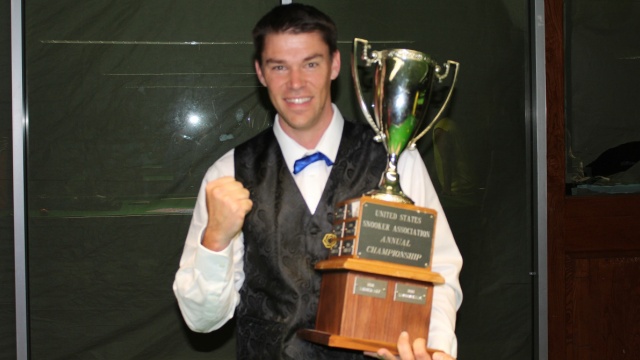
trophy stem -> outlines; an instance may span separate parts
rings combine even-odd
[[[400,186],[400,178],[397,169],[397,163],[399,158],[399,154],[392,153],[388,155],[387,167],[382,176],[378,189],[370,191],[365,195],[381,200],[399,203],[410,204],[415,204],[408,196],[406,196],[403,192]]]

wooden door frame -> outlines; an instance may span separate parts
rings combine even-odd
[[[547,232],[548,348],[548,359],[564,359],[572,357],[569,348],[572,341],[567,335],[572,328],[567,314],[570,310],[567,300],[571,291],[568,276],[574,256],[587,256],[598,253],[621,254],[633,254],[638,251],[634,235],[640,233],[640,227],[635,219],[640,212],[640,195],[578,196],[567,196],[565,185],[566,150],[565,141],[565,110],[564,0],[544,0],[545,32],[546,87],[547,122],[546,126],[547,148]]]
[[[560,297],[564,292],[564,280],[561,276],[551,276],[556,273],[564,273],[564,260],[562,254],[563,244],[565,186],[565,117],[564,96],[565,92],[564,73],[564,21],[563,0],[545,0],[545,57],[546,63],[547,147],[547,262],[548,272],[547,284],[548,332],[548,359],[561,359],[565,348],[561,345],[565,343],[564,332],[564,297]]]

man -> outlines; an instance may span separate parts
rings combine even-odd
[[[238,359],[362,359],[362,353],[327,347],[303,341],[295,335],[299,329],[314,327],[321,277],[314,269],[315,262],[326,258],[328,253],[321,243],[322,235],[332,231],[333,206],[339,201],[358,196],[376,187],[385,165],[386,153],[382,145],[372,141],[374,134],[370,127],[345,122],[337,108],[331,103],[330,84],[339,74],[340,64],[335,24],[324,14],[312,7],[299,4],[277,6],[259,21],[253,32],[256,51],[255,69],[261,83],[266,87],[277,114],[273,127],[224,155],[208,171],[203,181],[174,286],[174,291],[186,322],[193,331],[211,332],[236,316]],[[462,261],[424,165],[417,150],[401,158],[399,166],[403,189],[420,205],[427,205],[439,211],[433,269],[445,277],[447,284],[437,288],[434,296],[429,345],[454,356],[457,349],[454,331],[456,311],[462,299],[458,278]],[[408,334],[404,333],[399,336],[399,347],[403,359],[430,359],[420,338],[411,346]],[[318,152],[321,161],[313,162],[301,170],[296,164],[298,158]],[[384,348],[377,353],[384,358],[395,358]],[[452,359],[447,354],[441,353],[433,358]]]

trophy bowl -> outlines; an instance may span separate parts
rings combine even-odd
[[[399,156],[406,148],[415,149],[415,143],[431,129],[449,103],[455,84],[459,67],[457,62],[449,60],[441,67],[430,56],[422,52],[406,49],[391,49],[376,51],[370,51],[371,46],[367,40],[355,38],[351,62],[353,78],[357,97],[361,110],[367,121],[376,133],[375,140],[383,143],[388,154],[387,165],[378,188],[366,194],[369,196],[387,201],[413,204],[412,200],[404,194],[400,186],[398,174],[396,170]],[[440,82],[446,78],[452,65],[456,65],[452,83],[447,96],[439,111],[425,127],[425,121],[435,79]],[[364,99],[360,78],[358,74],[358,63],[357,58],[359,43],[362,48],[361,59],[366,67],[375,66],[373,85],[373,101],[369,105]],[[369,112],[373,109],[373,116]]]

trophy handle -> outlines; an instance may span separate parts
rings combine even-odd
[[[357,69],[357,62],[356,55],[358,52],[358,43],[362,43],[363,47],[362,58],[366,63],[367,67],[376,62],[377,54],[375,53],[371,54],[373,59],[370,59],[367,53],[371,46],[366,39],[355,38],[353,44],[353,50],[351,56],[351,64],[353,81],[354,81],[357,99],[362,112],[370,126],[372,127],[376,134],[374,139],[378,142],[381,142],[385,135],[381,131],[380,127],[374,120],[370,113],[366,103],[363,97]]]
[[[437,66],[435,75],[440,83],[444,79],[449,75],[450,66],[455,64],[455,70],[452,81],[449,93],[448,94],[438,113],[436,114],[434,118],[426,128],[418,135],[410,141],[407,147],[411,149],[416,149],[416,142],[426,134],[433,126],[440,117],[447,106],[451,98],[457,79],[459,67],[459,63],[451,60],[448,60],[444,65],[444,74],[439,74],[443,68]]]

